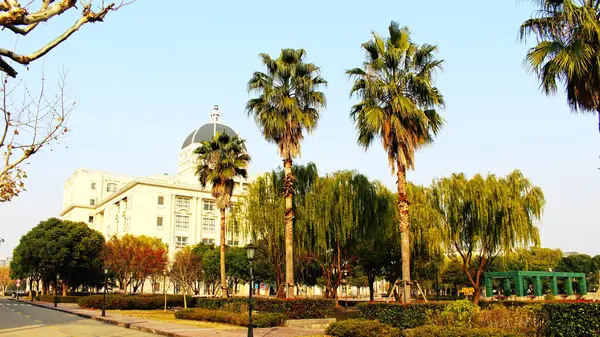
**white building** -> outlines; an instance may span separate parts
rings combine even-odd
[[[200,142],[212,139],[217,132],[224,132],[232,136],[237,134],[232,128],[220,122],[220,107],[216,106],[212,109],[210,122],[191,132],[185,139],[180,150],[177,174],[173,176],[165,175],[157,175],[146,177],[137,177],[79,168],[66,182],[64,188],[63,209],[59,215],[66,220],[85,222],[108,238],[114,235],[121,236],[125,234],[144,235],[159,238],[168,245],[171,255],[177,248],[202,242],[220,244],[219,219],[220,214],[210,193],[210,186],[202,188],[195,175],[196,157],[193,153]],[[248,179],[236,180],[233,201],[248,188]],[[227,241],[229,245],[244,245],[246,240],[233,233],[227,232]]]
[[[0,268],[10,267],[8,266],[10,266],[11,258],[12,257],[0,257]]]

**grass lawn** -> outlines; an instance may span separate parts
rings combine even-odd
[[[147,319],[148,320],[162,321],[171,323],[189,325],[202,328],[225,329],[245,329],[242,327],[219,323],[209,322],[190,320],[180,319],[176,319],[173,311],[167,311],[166,313],[161,310],[111,310],[108,312],[124,315]]]

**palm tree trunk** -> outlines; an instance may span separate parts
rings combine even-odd
[[[411,299],[410,288],[410,227],[408,213],[409,206],[406,189],[407,182],[406,181],[406,169],[399,160],[397,164],[398,204],[398,215],[400,224],[401,242],[402,275],[403,291],[403,295],[404,303],[410,303]]]
[[[285,174],[284,183],[285,211],[285,242],[286,264],[286,274],[287,298],[294,298],[294,276],[293,253],[293,222],[294,218],[293,201],[293,193],[294,177],[292,171],[292,159],[284,159],[284,170]]]
[[[226,278],[226,264],[225,266],[226,258],[226,233],[225,212],[225,208],[221,208],[220,211],[221,215],[220,234],[220,269],[221,279],[222,297],[227,298],[228,296]]]

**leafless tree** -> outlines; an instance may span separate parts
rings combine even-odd
[[[6,74],[0,75],[0,108],[3,118],[0,122],[0,152],[2,156],[0,166],[0,202],[7,202],[24,190],[24,180],[28,177],[24,167],[30,157],[39,152],[41,148],[48,146],[58,141],[68,133],[67,123],[70,115],[77,108],[77,102],[67,94],[67,73],[63,71],[57,85],[58,89],[52,95],[47,92],[46,78],[42,75],[40,86],[34,91],[23,82],[9,79]],[[10,81],[17,81],[13,85]]]
[[[0,0],[0,26],[3,30],[7,29],[18,35],[25,36],[37,27],[42,22],[47,22],[57,16],[69,11],[81,10],[81,15],[75,23],[58,36],[41,47],[35,52],[28,54],[21,54],[11,49],[0,48],[0,71],[5,73],[12,77],[16,77],[17,72],[7,61],[11,60],[20,64],[26,65],[42,57],[54,48],[66,40],[86,23],[102,22],[108,12],[117,10],[134,1],[115,3],[106,3],[102,0],[94,10],[94,0],[79,0],[80,6],[77,6],[78,0],[25,0],[25,4],[21,5],[18,0]]]

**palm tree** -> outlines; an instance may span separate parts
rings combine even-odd
[[[235,183],[234,178],[247,178],[247,169],[250,158],[244,146],[245,141],[236,136],[231,137],[225,133],[217,133],[212,140],[201,142],[199,147],[193,152],[198,155],[198,164],[196,170],[196,174],[202,187],[211,184],[211,194],[215,199],[217,208],[220,208],[220,264],[222,297],[227,298],[228,294],[227,289],[225,263],[226,261],[226,229],[225,214],[226,208],[230,206],[233,191]]]
[[[384,39],[374,32],[372,40],[361,45],[366,50],[366,60],[362,68],[351,69],[346,72],[354,82],[350,93],[360,101],[352,107],[350,115],[354,119],[358,134],[358,143],[367,149],[375,138],[380,138],[384,149],[387,153],[390,168],[397,176],[398,200],[398,215],[400,224],[403,289],[405,303],[410,302],[410,244],[409,203],[407,197],[406,170],[414,168],[414,152],[422,147],[433,142],[434,137],[443,125],[444,121],[435,110],[444,106],[443,97],[433,83],[433,76],[441,66],[443,61],[435,59],[436,46],[425,44],[420,46],[411,42],[408,27],[400,28],[397,23],[392,21],[389,27],[389,37]]]
[[[304,137],[304,131],[311,132],[315,129],[320,116],[320,112],[326,105],[325,94],[318,90],[328,83],[319,75],[321,69],[313,64],[304,62],[306,52],[302,49],[283,49],[278,59],[272,59],[268,54],[260,54],[260,58],[267,69],[266,73],[256,71],[248,82],[248,91],[257,93],[258,97],[248,100],[246,108],[248,115],[253,115],[256,122],[266,140],[277,144],[279,153],[283,160],[285,174],[283,192],[285,200],[285,238],[287,298],[294,296],[293,233],[294,214],[293,205],[294,185],[295,179],[292,172],[293,159],[300,155],[300,144]]]
[[[520,28],[520,39],[524,41],[528,35],[534,35],[538,43],[528,51],[525,62],[537,75],[541,83],[540,87],[545,94],[552,95],[556,93],[560,82],[565,88],[568,103],[572,111],[598,113],[600,128],[600,1],[584,0],[533,0],[538,4],[539,9],[532,18],[524,22]]]

